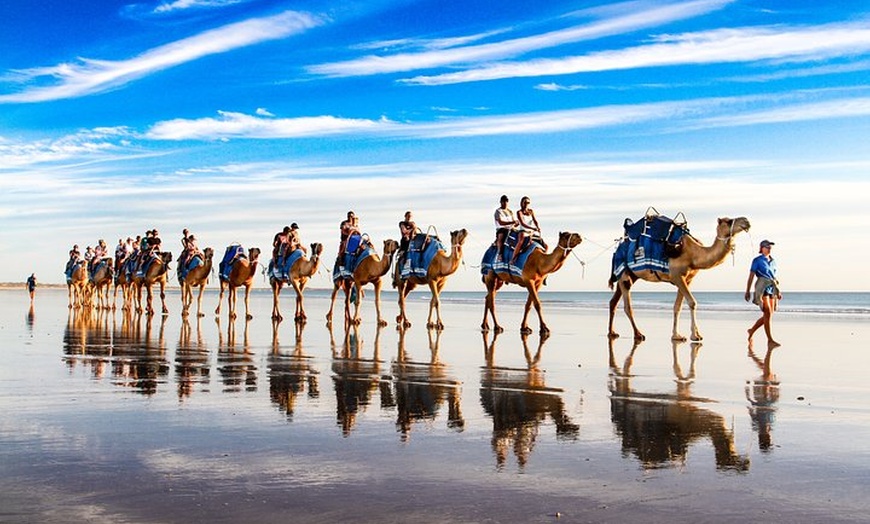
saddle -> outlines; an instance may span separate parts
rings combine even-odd
[[[678,257],[682,253],[683,239],[689,232],[686,219],[683,213],[679,212],[674,219],[659,214],[655,208],[650,207],[642,218],[636,221],[626,218],[623,224],[624,234],[613,255],[610,282],[615,283],[626,269],[633,271],[650,270],[667,274],[669,270],[669,259]]]

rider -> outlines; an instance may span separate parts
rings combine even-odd
[[[349,239],[354,233],[359,234],[359,219],[352,210],[347,212],[347,219],[341,222],[340,227],[340,244],[338,258],[339,265],[342,265],[342,258],[345,253],[347,245]]]
[[[517,225],[518,235],[516,244],[510,264],[514,264],[522,248],[523,241],[526,236],[534,238],[541,239],[541,230],[533,211],[529,206],[531,201],[528,196],[523,196],[521,200],[521,206],[517,213],[518,227]],[[543,245],[543,240],[540,241]]]
[[[401,238],[400,242],[398,259],[399,263],[398,267],[401,267],[405,260],[412,240],[417,230],[416,224],[412,219],[412,211],[406,211],[404,215],[404,220],[399,222],[398,226],[400,231]]]
[[[284,226],[281,232],[276,233],[273,239],[273,249],[272,260],[275,265],[279,264],[279,259],[283,259],[286,254],[290,231],[291,230],[290,226]]]
[[[307,253],[307,249],[305,247],[302,243],[299,231],[299,227],[297,223],[293,222],[290,226],[290,230],[288,234],[288,245],[287,254],[291,253],[297,249],[301,249],[303,253]]]
[[[510,232],[517,224],[512,211],[507,207],[509,200],[505,194],[500,197],[500,206],[494,211],[494,218],[496,230],[496,246],[497,244],[496,260],[501,262],[505,240]]]

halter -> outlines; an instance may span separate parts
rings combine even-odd
[[[717,236],[717,240],[720,240],[727,243],[730,239],[734,237],[734,227],[736,223],[736,219],[731,219],[731,225],[729,231],[729,233],[727,237],[721,237]]]
[[[561,246],[559,242],[556,247],[563,250],[563,255],[566,257],[571,252],[573,248],[571,247],[567,247],[568,243],[567,239],[566,242],[566,247]]]

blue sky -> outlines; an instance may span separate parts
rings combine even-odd
[[[78,1],[4,1],[0,31],[0,237],[5,252],[0,281],[22,281],[33,271],[43,282],[60,282],[68,248],[160,229],[165,244],[177,253],[182,227],[219,252],[232,241],[268,249],[273,234],[287,223],[299,222],[305,242],[322,242],[330,259],[337,248],[338,224],[352,208],[375,243],[398,234],[396,224],[410,208],[420,226],[434,225],[443,238],[452,229],[469,228],[465,265],[448,288],[481,290],[476,266],[493,235],[492,212],[503,192],[516,204],[527,194],[549,240],[561,230],[579,231],[587,240],[551,283],[550,290],[605,290],[613,244],[626,217],[639,218],[650,205],[666,215],[686,214],[692,233],[709,244],[718,216],[748,216],[754,228],[739,239],[734,258],[695,280],[696,289],[741,291],[759,240],[774,239],[786,290],[870,290],[870,278],[861,273],[846,280],[827,267],[828,249],[866,236],[860,226],[870,221],[866,197],[870,192],[870,5],[863,1],[815,2],[808,1],[540,2],[442,2],[430,1],[284,2],[272,0]],[[870,248],[860,241],[848,251],[858,260],[868,259]],[[312,285],[329,286],[324,273]]]

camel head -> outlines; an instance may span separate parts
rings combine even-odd
[[[249,259],[252,263],[257,261],[261,251],[259,248],[254,247],[249,249]]]
[[[717,237],[726,240],[730,240],[735,235],[740,232],[747,231],[750,229],[750,222],[744,217],[740,217],[733,219],[727,218],[719,218],[717,226]]]
[[[310,245],[311,249],[312,257],[319,257],[321,254],[323,249],[323,245],[320,243],[313,243]]]
[[[450,233],[451,237],[451,246],[459,246],[463,245],[468,233],[466,229],[462,228],[464,229],[453,231]]]
[[[214,251],[211,247],[206,247],[203,252],[204,260],[209,261],[207,260],[212,260]]]
[[[579,233],[569,232],[559,232],[559,240],[557,246],[563,249],[570,250],[574,248],[582,242],[582,238]]]
[[[399,247],[399,243],[395,240],[391,239],[384,240],[384,250],[383,252],[385,257],[391,256],[397,251]]]
[[[172,261],[173,257],[171,252],[161,252],[160,254],[160,258],[161,258],[164,264],[168,264]]]

